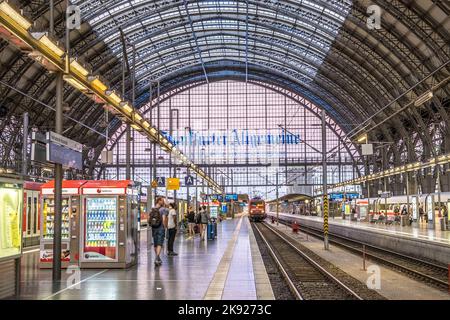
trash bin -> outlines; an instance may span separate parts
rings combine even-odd
[[[440,218],[439,219],[440,225],[440,229],[441,231],[445,231],[446,229],[446,222],[444,218],[442,217]]]

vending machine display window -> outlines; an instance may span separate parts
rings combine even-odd
[[[117,198],[113,198],[87,198],[86,201],[85,231],[84,244],[84,260],[117,260]]]
[[[23,201],[23,192],[20,186],[13,184],[9,184],[5,183],[0,185],[0,259],[3,258],[18,255],[21,253],[21,216]]]
[[[55,219],[54,213],[55,207],[54,198],[45,198],[43,201],[43,228],[42,232],[43,232],[42,238],[45,240],[53,240],[54,234],[54,217]],[[63,240],[69,240],[70,232],[70,227],[69,204],[69,198],[63,198],[62,203],[62,227],[61,231]]]

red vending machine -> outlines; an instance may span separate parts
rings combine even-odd
[[[80,205],[81,195],[81,186],[85,184],[86,180],[64,180],[62,186],[62,257],[61,259],[63,268],[67,268],[69,264],[79,264],[79,215],[81,211]],[[50,181],[41,186],[41,229],[40,256],[40,268],[51,268],[53,260],[53,245],[54,223],[54,181]]]
[[[82,225],[81,260],[81,268],[127,268],[135,264],[137,260],[138,222],[139,198],[139,192],[138,188],[133,181],[88,181],[82,188],[82,209],[83,211],[81,225]]]

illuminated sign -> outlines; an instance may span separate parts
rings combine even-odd
[[[180,188],[180,179],[176,178],[168,178],[167,181],[167,190],[179,190]]]
[[[225,197],[225,201],[227,202],[234,201],[238,201],[238,195],[236,194],[226,194]]]
[[[357,199],[359,198],[359,194],[357,193],[345,193],[347,194],[341,193],[330,193],[329,196],[329,200],[334,201],[341,201],[344,199],[344,195],[346,200]]]

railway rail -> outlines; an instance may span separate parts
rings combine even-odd
[[[393,269],[425,283],[446,291],[449,289],[448,266],[439,265],[430,261],[420,259],[368,244],[349,238],[329,233],[329,241],[341,247],[353,252],[361,255],[365,254],[367,258],[387,266]],[[309,234],[319,239],[323,239],[323,231],[312,227],[301,225],[301,231]],[[292,222],[280,218],[279,222],[288,226]]]
[[[294,296],[299,300],[364,300],[354,290],[342,282],[334,275],[323,267],[307,254],[303,252],[284,235],[264,223],[255,223],[254,226],[277,265],[281,273]]]

